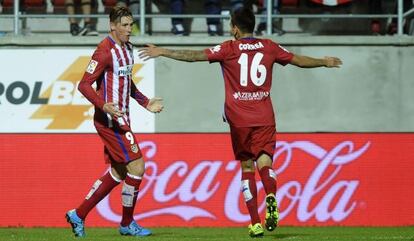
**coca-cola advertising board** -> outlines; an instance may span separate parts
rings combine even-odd
[[[278,184],[277,198],[280,206],[280,225],[308,226],[312,225],[325,226],[337,225],[346,226],[362,225],[367,226],[393,226],[414,225],[414,188],[414,134],[408,133],[343,134],[339,133],[321,134],[278,134],[273,158]],[[135,217],[144,226],[246,226],[250,221],[240,193],[240,163],[233,158],[229,133],[216,134],[137,134],[146,162],[146,174],[141,185]],[[97,134],[0,134],[0,226],[41,226],[60,227],[67,226],[64,219],[65,212],[79,205],[93,184],[108,168],[103,160],[103,146]],[[87,226],[117,226],[121,218],[120,185],[89,214],[86,222]],[[264,215],[264,190],[257,174],[258,198],[260,213]]]

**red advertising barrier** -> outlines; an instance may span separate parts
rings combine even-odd
[[[278,176],[278,200],[280,205],[281,225],[322,226],[338,225],[391,226],[414,225],[414,175],[414,134],[333,134],[279,134],[274,156],[274,167]],[[240,162],[233,160],[229,134],[137,134],[146,160],[147,172],[141,187],[135,218],[144,226],[243,226],[249,224],[249,216],[240,195]],[[103,175],[107,168],[103,160],[103,146],[98,136],[93,134],[0,134],[0,226],[41,226],[66,227],[64,212],[79,205],[96,179]],[[120,187],[118,187],[91,212],[86,221],[87,226],[116,226],[121,218]],[[264,216],[264,191],[257,174],[260,212]]]

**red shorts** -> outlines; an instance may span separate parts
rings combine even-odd
[[[95,123],[96,129],[104,144],[104,156],[106,163],[116,162],[123,163],[127,163],[133,160],[141,158],[142,154],[138,144],[137,140],[129,127],[122,129],[115,125],[115,126],[111,128]]]
[[[263,153],[267,153],[271,158],[273,155],[276,142],[276,137],[275,139],[276,131],[275,126],[268,126],[246,127],[235,127],[230,125],[230,129],[233,149],[234,154],[236,159],[242,161],[246,161],[250,159],[254,161]]]

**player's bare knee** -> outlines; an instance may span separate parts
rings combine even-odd
[[[270,166],[271,168],[272,164],[272,158],[266,153],[264,152],[260,154],[256,161],[257,162],[257,166],[259,170],[265,166]]]
[[[126,177],[127,172],[125,167],[120,166],[116,166],[112,165],[111,168],[111,175],[112,175],[116,178],[122,180],[124,180]]]
[[[252,160],[249,160],[245,161],[241,161],[241,167],[243,172],[250,172],[254,171],[254,162]]]
[[[145,164],[142,158],[129,162],[126,167],[128,172],[129,173],[135,176],[137,176],[141,177],[144,175],[145,171]]]

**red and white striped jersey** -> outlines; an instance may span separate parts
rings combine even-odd
[[[132,80],[132,70],[134,62],[133,55],[133,47],[129,42],[122,46],[118,45],[109,35],[97,47],[93,55],[82,79],[79,85],[79,90],[95,107],[94,121],[111,128],[115,122],[121,126],[127,125],[130,126],[129,107],[130,95],[141,105],[145,107],[148,103],[148,98],[139,91]],[[118,108],[126,114],[122,117],[114,119],[108,114],[103,112],[103,105],[109,102],[117,104]],[[96,82],[96,92],[91,85]]]

